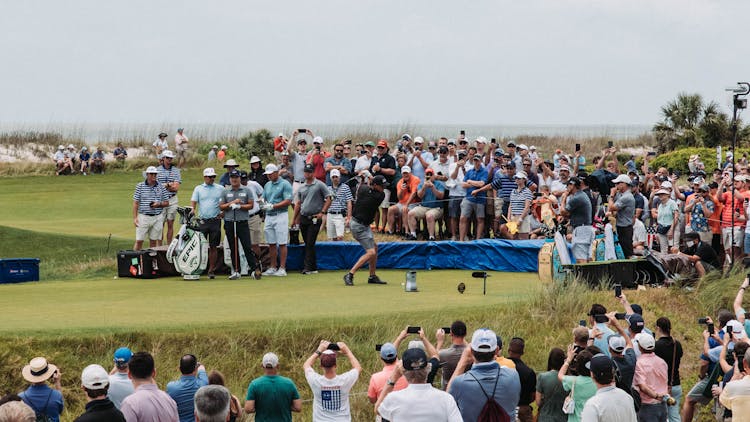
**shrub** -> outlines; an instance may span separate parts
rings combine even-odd
[[[715,149],[709,148],[680,148],[680,149],[667,153],[659,155],[651,161],[650,166],[655,169],[662,167],[671,168],[684,173],[688,173],[688,162],[691,155],[699,154],[708,172],[712,171],[716,165],[716,153]],[[736,159],[739,159],[743,153],[750,155],[750,149],[738,149]]]
[[[273,155],[273,138],[269,130],[265,129],[261,129],[254,132],[250,132],[237,141],[237,149],[240,155],[241,156],[247,158],[248,160],[253,156],[258,156],[262,162],[275,162]]]

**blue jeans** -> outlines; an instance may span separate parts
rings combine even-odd
[[[682,397],[682,389],[680,385],[672,386],[672,397],[675,399],[676,403],[674,406],[667,406],[667,413],[669,422],[681,422],[681,418],[680,414]]]
[[[747,254],[749,250],[750,252],[750,233],[745,233],[744,238],[744,250]]]
[[[638,413],[638,422],[664,422],[667,417],[667,405],[663,403],[656,404],[642,404],[640,409]]]

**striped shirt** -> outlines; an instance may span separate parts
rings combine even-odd
[[[163,208],[153,208],[149,205],[153,202],[157,202],[168,201],[169,198],[167,190],[160,184],[156,183],[155,185],[151,186],[144,182],[137,184],[133,197],[134,201],[138,202],[138,213],[152,216],[161,214],[163,212]]]
[[[518,186],[511,177],[501,173],[496,173],[491,184],[493,189],[497,190],[497,196],[506,200],[509,200],[511,196],[511,192]]]
[[[157,182],[162,185],[168,183],[175,182],[181,183],[181,173],[179,169],[172,165],[168,170],[162,165],[157,168]],[[177,192],[172,192],[168,191],[168,198],[171,198],[177,195]]]
[[[329,189],[333,199],[328,211],[330,213],[339,213],[347,210],[347,204],[349,201],[353,201],[353,197],[351,193],[351,190],[347,184],[342,183],[336,188],[329,186]]]
[[[533,195],[529,188],[524,187],[520,193],[515,189],[511,192],[510,199],[510,203],[511,215],[522,215],[525,207],[525,201],[530,201],[533,199]]]

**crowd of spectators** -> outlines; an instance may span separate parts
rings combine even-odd
[[[528,348],[545,347],[514,336],[508,341],[506,353],[503,338],[490,328],[476,328],[470,336],[467,325],[459,320],[434,332],[434,344],[424,327],[406,327],[390,342],[375,345],[375,354],[383,366],[370,373],[366,393],[377,421],[484,421],[489,413],[506,421],[644,421],[693,421],[697,406],[716,402],[712,408],[717,420],[745,421],[750,402],[747,374],[750,325],[742,305],[750,280],[745,278],[736,296],[733,311],[722,309],[717,312],[716,325],[710,315],[701,320],[703,343],[702,350],[686,350],[674,336],[670,319],[661,316],[652,325],[644,319],[642,306],[631,304],[623,293],[613,305],[624,312],[609,311],[603,304],[592,304],[586,316],[570,331],[570,344],[550,348],[546,367],[533,369],[523,359]],[[98,364],[86,365],[80,376],[80,385],[87,402],[85,411],[75,421],[241,421],[245,414],[254,414],[255,421],[292,421],[292,412],[301,412],[308,401],[313,421],[350,421],[352,417],[351,398],[363,374],[363,366],[346,343],[322,340],[299,368],[309,387],[310,397],[304,400],[293,380],[281,375],[279,355],[269,351],[259,359],[258,377],[248,381],[243,403],[225,387],[225,377],[217,370],[208,371],[194,354],[185,354],[176,362],[181,376],[159,389],[153,355],[147,352],[132,353],[126,346],[115,350],[110,372]],[[0,401],[0,421],[31,421],[41,416],[57,422],[65,408],[61,387],[62,370],[42,357],[36,357],[20,370],[29,387],[18,394],[5,395]],[[687,358],[699,361],[699,380],[693,387],[683,389],[680,365]]]

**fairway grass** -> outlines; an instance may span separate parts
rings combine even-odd
[[[359,274],[353,287],[344,286],[342,279],[344,271],[328,272],[305,276],[291,273],[288,277],[265,277],[258,281],[247,278],[232,282],[221,276],[215,280],[185,281],[178,277],[147,280],[124,278],[105,278],[56,282],[39,282],[0,286],[0,308],[3,314],[0,330],[4,334],[25,333],[96,333],[138,330],[166,330],[249,323],[329,319],[355,319],[380,313],[384,308],[413,312],[427,311],[444,312],[462,308],[491,306],[526,299],[541,288],[536,274],[518,273],[496,273],[488,279],[487,295],[482,295],[482,279],[472,279],[469,271],[421,271],[417,273],[419,292],[403,292],[404,271],[385,270],[378,273],[390,284],[382,286],[367,285],[365,272]],[[465,294],[459,294],[455,288],[460,281],[468,285]]]

